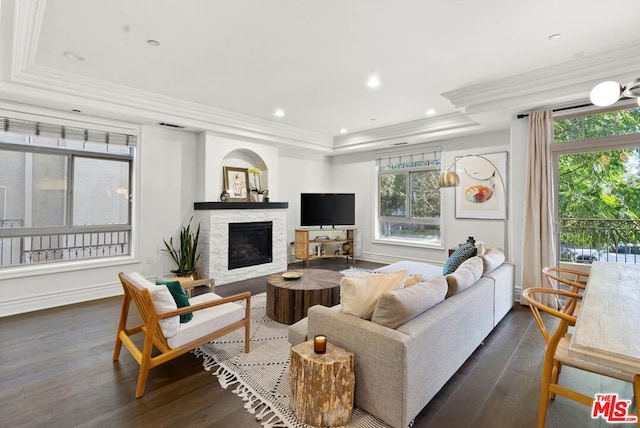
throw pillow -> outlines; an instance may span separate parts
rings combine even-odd
[[[159,287],[150,282],[136,272],[126,274],[129,280],[137,287],[141,289],[145,288],[148,289],[153,303],[157,313],[160,314],[177,309],[176,303],[169,290],[165,287]],[[165,337],[168,338],[175,336],[179,330],[179,316],[169,318],[158,321]]]
[[[400,288],[404,285],[408,274],[406,270],[402,270],[392,273],[380,273],[359,277],[342,277],[340,285],[340,290],[342,311],[346,313],[354,315],[367,320],[371,319],[375,307],[379,298],[384,292]]]
[[[443,274],[446,275],[452,273],[466,260],[477,255],[477,250],[474,244],[470,243],[464,243],[458,247],[455,251],[449,258],[446,262],[443,269]]]
[[[448,284],[448,291],[446,297],[449,297],[462,291],[468,288],[477,282],[483,274],[483,265],[482,261],[479,257],[475,256],[466,260],[460,265],[456,271],[445,276]]]
[[[422,282],[422,276],[418,274],[413,274],[408,276],[404,284],[404,287],[408,287]]]
[[[409,287],[385,292],[379,299],[372,316],[371,321],[389,328],[395,329],[444,300],[448,289],[447,281],[444,276],[439,275],[428,280]]]
[[[156,279],[156,285],[166,286],[173,298],[176,304],[177,308],[180,308],[190,306],[188,298],[182,286],[179,281],[171,281],[160,278]],[[187,313],[180,315],[180,323],[187,323],[193,319],[193,313]]]
[[[484,255],[478,256],[482,259],[483,265],[483,274],[486,274],[494,270],[503,264],[505,260],[505,256],[502,250],[497,248],[489,249]]]

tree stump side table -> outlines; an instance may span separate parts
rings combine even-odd
[[[291,347],[290,378],[290,406],[299,420],[309,425],[320,427],[330,427],[343,426],[350,423],[353,408],[355,384],[354,359],[354,354],[327,342],[326,354],[314,354],[313,339]]]

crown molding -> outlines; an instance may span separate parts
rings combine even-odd
[[[340,136],[334,137],[334,152],[341,152],[380,148],[397,143],[416,143],[425,142],[448,135],[479,129],[479,124],[460,112],[455,112],[449,114],[421,119],[367,130]]]
[[[579,95],[582,99],[596,82],[608,78],[629,78],[627,76],[640,73],[640,43],[635,43],[621,48],[594,55],[580,58],[560,64],[531,71],[442,93],[456,108],[464,109],[466,113],[479,113],[501,108],[523,105],[523,101],[532,102],[548,100],[550,96],[555,98]],[[614,69],[616,74],[611,76]]]

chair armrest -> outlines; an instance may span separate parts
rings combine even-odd
[[[247,291],[219,299],[213,300],[179,308],[178,309],[158,314],[158,319],[160,320],[183,314],[189,313],[200,310],[236,301],[246,300],[248,307],[250,304],[251,293]]]

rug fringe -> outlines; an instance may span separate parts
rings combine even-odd
[[[246,402],[244,406],[248,413],[255,415],[256,420],[261,421],[266,417],[270,416],[270,418],[260,424],[265,428],[289,428],[289,426],[268,403],[264,401],[247,386],[240,382],[236,375],[218,364],[212,356],[207,354],[199,348],[193,351],[196,357],[203,357],[203,367],[206,371],[210,371],[217,366],[217,370],[211,374],[216,376],[222,388],[225,389],[230,386],[237,383],[237,387],[231,391],[241,399]]]

